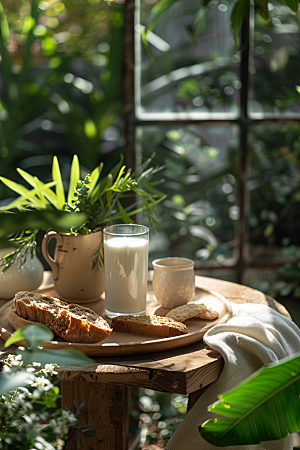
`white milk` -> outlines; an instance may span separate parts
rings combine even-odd
[[[142,238],[130,237],[114,237],[107,239],[104,243],[105,286],[105,302],[106,314],[110,317],[109,312],[125,314],[145,314],[147,290],[148,264],[148,240]]]

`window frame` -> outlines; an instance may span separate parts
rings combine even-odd
[[[254,259],[248,256],[247,251],[248,238],[247,231],[247,215],[249,211],[249,197],[246,186],[250,163],[250,150],[248,140],[249,130],[253,124],[262,123],[300,123],[300,115],[294,115],[293,117],[281,115],[274,117],[250,116],[248,108],[249,72],[250,44],[250,23],[253,23],[252,12],[248,13],[242,24],[240,32],[240,78],[242,86],[239,92],[239,113],[232,117],[224,113],[224,118],[217,116],[204,117],[200,115],[196,119],[194,114],[186,113],[186,118],[181,112],[180,117],[176,118],[176,114],[169,114],[159,115],[156,119],[153,115],[145,119],[138,112],[136,106],[136,87],[137,79],[135,71],[136,37],[135,26],[136,0],[126,0],[125,4],[124,29],[125,34],[124,43],[124,77],[123,81],[124,95],[124,105],[125,163],[134,168],[137,152],[135,143],[136,139],[136,129],[157,125],[161,126],[200,125],[213,126],[217,125],[228,126],[236,125],[239,129],[239,160],[237,173],[239,173],[238,194],[239,218],[236,222],[236,254],[233,262],[218,266],[213,262],[201,263],[201,270],[205,269],[205,272],[218,270],[225,271],[229,270],[233,272],[237,281],[242,283],[243,275],[246,269],[267,269],[279,267],[288,261],[293,261],[293,258],[267,259],[262,261]],[[196,263],[195,268],[200,268]]]

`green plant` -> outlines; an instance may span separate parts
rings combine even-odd
[[[219,400],[211,405],[208,410],[226,417],[210,419],[199,427],[199,431],[202,437],[213,445],[223,447],[231,445],[245,445],[256,444],[264,441],[280,439],[300,430],[299,418],[300,412],[299,394],[300,390],[300,354],[295,355],[262,368],[228,393],[219,396]]]
[[[6,341],[5,346],[7,347],[18,342],[25,340],[25,349],[16,349],[17,356],[9,355],[6,360],[0,376],[0,449],[28,450],[34,448],[38,448],[42,450],[61,450],[71,430],[76,430],[80,434],[91,435],[92,430],[89,426],[77,427],[77,415],[83,408],[83,404],[79,409],[72,412],[61,409],[59,405],[59,377],[55,369],[55,364],[85,364],[93,361],[82,353],[72,350],[52,350],[39,347],[41,342],[53,339],[53,333],[45,325],[33,325],[20,328]]]
[[[148,47],[147,34],[153,30],[157,22],[163,15],[167,11],[177,3],[183,0],[159,0],[152,8],[147,20],[146,30],[142,30],[142,37],[150,55],[150,51]],[[234,0],[231,11],[230,19],[231,25],[231,29],[233,33],[236,45],[238,44],[238,33],[244,19],[249,12],[250,4],[249,0]],[[198,30],[201,26],[205,12],[205,11],[211,0],[203,0],[199,9],[192,22],[186,27],[192,39],[194,40]],[[270,0],[254,0],[254,4],[257,12],[264,21],[269,21],[270,19],[268,4]],[[299,9],[298,2],[297,0],[283,0],[284,2],[292,12],[297,13]]]
[[[115,2],[99,2],[80,0],[53,1],[29,0],[0,0],[0,82],[1,86],[0,99],[0,153],[1,161],[0,174],[12,178],[14,167],[31,168],[42,180],[54,153],[60,154],[63,167],[67,166],[72,155],[76,153],[85,167],[95,167],[99,159],[99,154],[103,154],[102,160],[117,160],[122,145],[121,128],[122,95],[123,13],[124,6]],[[0,188],[0,200],[7,197],[7,191],[3,184]]]
[[[17,210],[31,214],[33,210],[44,210],[48,211],[59,210],[69,213],[72,217],[74,213],[83,213],[84,220],[78,225],[78,215],[74,215],[75,222],[66,228],[62,227],[60,231],[75,234],[86,234],[101,230],[105,225],[117,220],[129,223],[133,221],[133,216],[140,212],[145,211],[152,230],[155,231],[160,224],[157,220],[156,205],[166,197],[155,187],[158,182],[151,182],[152,177],[161,169],[157,167],[149,167],[152,159],[150,158],[146,161],[133,173],[122,164],[122,159],[104,178],[100,179],[103,168],[103,162],[89,174],[85,176],[84,180],[80,180],[80,167],[78,158],[75,154],[72,163],[67,198],[65,194],[61,171],[57,157],[53,157],[52,172],[53,182],[45,183],[21,169],[16,170],[33,189],[28,189],[22,185],[2,177],[0,179],[5,185],[20,195],[9,204],[0,208],[0,213]],[[27,245],[34,242],[38,230],[35,228],[30,230],[23,230],[15,236],[10,238],[10,242],[17,245],[17,249],[4,257],[0,264],[6,270],[13,264],[20,253]],[[135,196],[138,200],[132,199],[129,205],[122,205],[122,201],[127,199],[129,194]],[[29,255],[28,251],[20,262]],[[34,246],[30,246],[31,250],[34,253]]]
[[[184,127],[152,129],[143,130],[143,134],[140,133],[144,154],[151,154],[152,148],[156,147],[156,158],[159,164],[165,164],[163,169],[164,182],[162,189],[167,196],[163,203],[159,205],[164,226],[160,234],[153,237],[153,244],[156,240],[160,244],[152,247],[152,258],[179,254],[201,262],[214,259],[220,263],[232,256],[232,249],[228,244],[234,239],[234,227],[231,212],[234,208],[234,204],[225,191],[230,189],[233,195],[235,193],[237,176],[235,168],[237,153],[230,149],[220,148],[212,133],[193,126]],[[219,130],[215,128],[213,133],[225,133],[224,128]],[[163,238],[164,248],[161,244]]]

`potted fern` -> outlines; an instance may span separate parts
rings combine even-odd
[[[0,221],[5,217],[5,213],[19,211],[28,216],[38,212],[40,217],[55,211],[67,216],[68,222],[66,226],[64,221],[61,226],[49,227],[47,219],[44,226],[21,229],[9,239],[10,243],[16,246],[14,250],[3,257],[0,261],[2,272],[8,271],[14,263],[24,264],[27,258],[33,257],[34,251],[25,253],[26,257],[19,259],[24,249],[29,247],[34,250],[34,245],[39,228],[46,231],[42,245],[42,250],[53,271],[54,284],[57,293],[66,300],[81,302],[90,301],[100,297],[104,290],[102,243],[102,230],[105,225],[115,222],[122,222],[129,223],[134,221],[133,217],[140,212],[145,211],[152,230],[156,231],[160,225],[157,220],[156,205],[164,199],[164,195],[156,188],[156,182],[151,179],[161,168],[150,166],[152,158],[148,159],[139,169],[132,174],[130,169],[126,169],[122,159],[105,177],[101,177],[103,167],[102,163],[91,172],[80,179],[80,166],[77,154],[72,159],[67,196],[65,191],[58,159],[54,156],[52,166],[52,174],[53,182],[45,183],[21,169],[16,169],[22,178],[28,183],[31,189],[0,176],[0,181],[20,195],[10,203],[0,209]],[[56,239],[57,243],[54,258],[48,254],[48,244],[51,239]],[[124,205],[124,200],[130,196],[135,200],[128,205]]]

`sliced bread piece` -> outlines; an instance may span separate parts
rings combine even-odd
[[[206,308],[206,310],[199,313],[196,317],[199,317],[200,319],[207,320],[214,320],[218,318],[219,317],[219,313],[216,311],[210,308]]]
[[[21,291],[16,294],[14,300],[17,315],[21,318],[37,323],[45,324],[56,334],[70,342],[85,343],[94,343],[99,342],[106,338],[112,331],[107,322],[100,316],[89,308],[80,305],[67,303],[52,297],[26,291]]]
[[[187,334],[188,332],[187,327],[183,324],[172,319],[165,317],[153,315],[133,316],[128,315],[113,317],[111,327],[114,329],[112,330],[126,333],[147,335],[161,337],[161,338],[172,337]]]
[[[201,313],[202,313],[206,310],[206,306],[201,303],[191,302],[177,307],[169,311],[166,315],[166,317],[168,317],[180,322],[183,322],[188,319],[196,316]]]
[[[211,308],[208,308],[202,303],[191,302],[180,306],[169,311],[166,316],[175,320],[179,322],[184,322],[189,319],[198,317],[205,320],[213,320],[219,317],[219,313]]]

